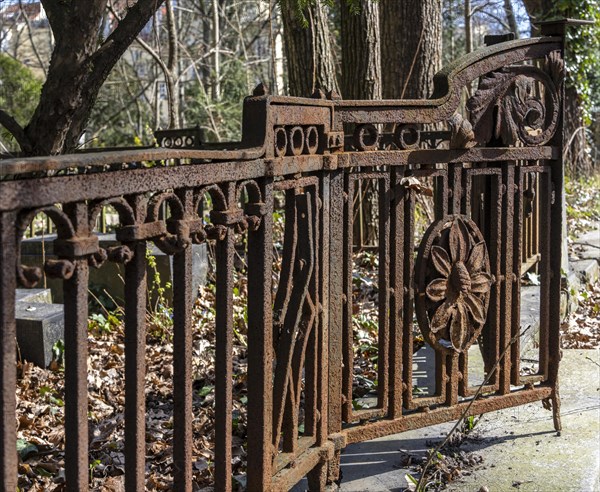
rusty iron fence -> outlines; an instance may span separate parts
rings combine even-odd
[[[191,243],[212,242],[216,254],[215,490],[232,490],[232,297],[236,237],[245,236],[248,262],[247,490],[287,490],[306,476],[314,491],[337,479],[340,452],[347,444],[476,414],[542,400],[552,403],[555,428],[560,429],[558,384],[563,166],[563,22],[544,24],[542,37],[497,43],[463,57],[437,74],[431,100],[345,101],[317,90],[312,98],[273,97],[262,84],[244,101],[242,142],[235,144],[204,145],[184,131],[162,135],[160,148],[86,153],[55,157],[9,159],[0,162],[0,320],[1,326],[0,489],[14,492],[17,480],[15,393],[16,382],[15,288],[34,286],[44,274],[63,280],[65,305],[65,465],[67,490],[89,489],[87,356],[89,271],[106,261],[123,263],[125,270],[125,483],[128,491],[145,489],[146,245],[150,241],[173,258],[174,429],[173,446],[174,491],[192,490],[193,437],[191,311],[196,293],[191,290]],[[376,394],[370,409],[353,406],[353,231],[355,190],[368,181],[378,210],[377,245],[378,338]],[[539,369],[526,375],[520,366],[520,280],[524,230],[537,235],[540,288]],[[20,265],[20,243],[32,220],[41,212],[50,218],[58,235],[52,247],[57,257],[46,261],[43,269]],[[435,386],[426,396],[413,393],[413,342],[419,334],[435,353]],[[284,196],[285,218],[282,267],[275,290],[272,267],[274,196]],[[99,213],[109,204],[119,215],[116,247],[100,249],[95,229]],[[468,348],[480,344],[487,377],[482,391],[470,380]],[[434,218],[425,230],[417,233],[414,220],[420,194],[434,195]],[[533,199],[539,212],[534,226],[526,221]],[[456,111],[465,92],[469,92],[466,117]],[[443,129],[433,132],[423,128],[432,123]]]

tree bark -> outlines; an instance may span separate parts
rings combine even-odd
[[[396,0],[380,0],[380,21],[382,49],[381,61],[383,69],[383,98],[427,98],[433,90],[433,76],[441,67],[441,50],[442,46],[441,29],[441,0],[400,1]]]
[[[108,0],[73,0],[66,2],[59,0],[43,0],[43,5],[48,17],[56,42],[38,106],[30,122],[25,129],[25,133],[32,146],[31,154],[52,155],[72,151],[76,148],[100,89],[115,64],[161,4],[162,0],[140,0],[130,7],[126,15],[106,40],[99,46],[101,20]]]
[[[574,177],[578,177],[589,173],[592,165],[588,151],[588,144],[585,132],[580,129],[584,127],[583,114],[580,102],[580,98],[575,87],[571,86],[567,83],[565,93],[565,105],[564,122],[565,144],[570,143],[568,149],[566,166],[570,175]],[[531,22],[531,32],[532,36],[539,36],[539,30],[532,22],[539,21],[555,16],[558,12],[566,17],[568,12],[562,11],[557,12],[557,4],[556,0],[523,0],[525,6]]]
[[[380,99],[382,95],[381,84],[380,32],[379,25],[379,4],[372,0],[361,0],[359,12],[352,12],[350,7],[346,4],[341,5],[341,37],[342,59],[342,96],[346,99]]]
[[[288,89],[290,95],[309,97],[316,88],[339,92],[327,17],[321,2],[310,3],[302,12],[298,11],[294,0],[283,0],[281,4],[286,59],[288,68]],[[301,16],[303,15],[308,25],[304,27]]]

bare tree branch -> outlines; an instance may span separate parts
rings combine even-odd
[[[18,144],[25,153],[31,151],[32,146],[30,141],[25,133],[23,128],[11,115],[0,109],[0,124],[6,128],[13,137],[14,137]]]

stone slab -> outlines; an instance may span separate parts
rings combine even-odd
[[[472,438],[464,444],[464,450],[476,453],[483,457],[483,463],[468,471],[471,475],[465,475],[449,486],[448,490],[464,492],[478,492],[483,485],[491,491],[596,492],[600,491],[600,365],[600,352],[596,350],[565,350],[560,370],[561,383],[563,432],[559,438],[554,431],[551,412],[544,410],[540,402],[486,414],[476,427]],[[416,459],[424,457],[427,450],[443,439],[454,423],[446,423],[348,446],[343,453],[341,463],[343,476],[340,490],[348,492],[383,492],[403,490],[407,485],[406,474],[412,471],[403,465],[407,452]],[[303,490],[301,485],[293,490]]]
[[[52,360],[52,347],[59,340],[64,339],[64,305],[32,302],[18,302],[16,306],[15,312],[16,321],[17,341],[20,357],[41,367],[46,368]]]
[[[37,288],[33,289],[16,289],[16,302],[28,302],[43,303],[52,304],[52,294],[50,289],[44,288]]]

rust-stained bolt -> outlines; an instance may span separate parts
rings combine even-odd
[[[116,263],[120,263],[127,264],[133,258],[134,254],[132,250],[126,245],[119,246],[115,246],[107,248],[107,256],[109,260]]]
[[[193,234],[192,239],[194,243],[199,244],[203,242],[207,239],[207,235],[205,229],[201,229],[199,230]]]
[[[245,218],[247,222],[249,230],[254,231],[258,230],[260,227],[261,221],[261,217],[253,216],[247,216]]]
[[[88,264],[95,268],[100,268],[104,263],[107,259],[107,251],[103,248],[98,248],[100,249],[88,257]]]
[[[55,278],[67,280],[67,279],[71,278],[75,270],[75,266],[74,263],[68,260],[62,259],[58,260],[50,259],[45,261],[44,270],[47,276],[51,278]]]
[[[206,226],[206,231],[208,239],[219,240],[224,240],[226,236],[227,232],[227,228],[222,225],[218,224],[216,225],[212,225]]]
[[[31,288],[35,286],[41,280],[42,276],[42,270],[38,267],[34,267],[21,265],[18,270],[21,275],[19,275],[20,280],[24,287]]]

